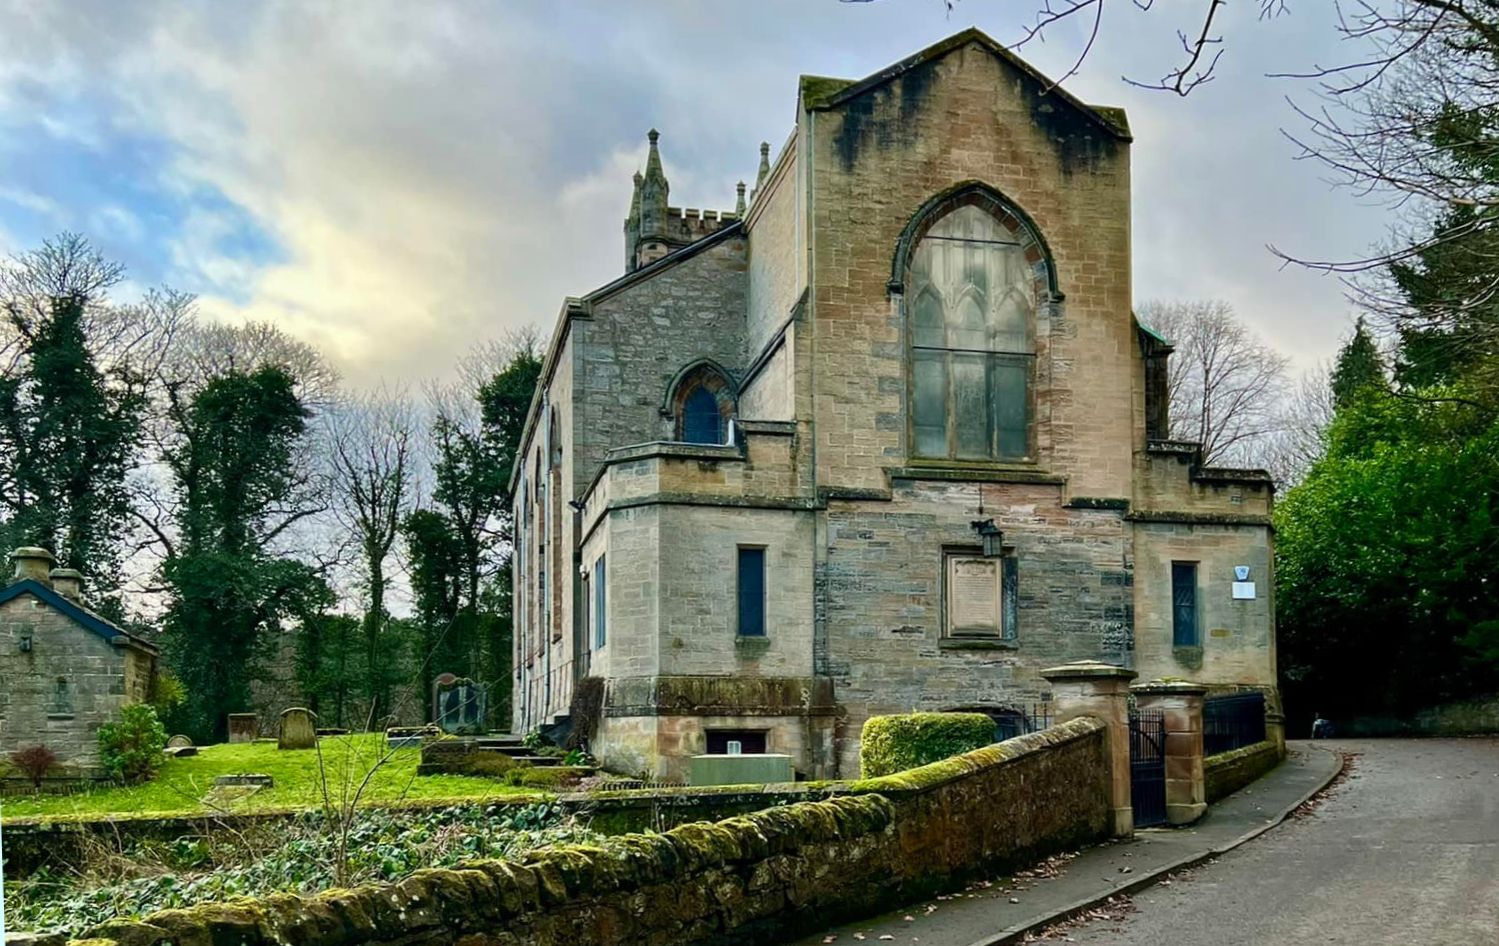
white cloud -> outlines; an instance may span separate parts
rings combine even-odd
[[[82,93],[115,99],[114,131],[163,137],[174,146],[159,183],[182,198],[218,190],[279,246],[267,264],[234,256],[223,239],[235,223],[213,208],[190,213],[166,264],[215,318],[265,318],[326,349],[352,381],[443,375],[478,340],[531,321],[549,327],[563,296],[583,293],[622,272],[621,223],[648,126],[660,127],[674,204],[731,208],[734,181],[752,176],[762,138],[778,146],[791,126],[797,73],[866,75],[968,24],[968,16],[1000,38],[1015,38],[1021,16],[971,2],[945,16],[941,3],[818,4],[781,0],[734,6],[690,2],[541,4],[266,2],[229,6],[168,3],[42,5],[16,1],[0,44],[0,109],[43,108],[33,85],[45,78],[50,94]],[[1299,9],[1297,22],[1261,24],[1237,11],[1224,77],[1186,101],[1131,89],[1117,80],[1153,42],[1170,55],[1171,23],[1121,14],[1071,87],[1086,99],[1129,106],[1134,126],[1136,297],[1223,295],[1280,346],[1311,361],[1328,354],[1345,324],[1339,287],[1329,280],[1281,270],[1263,246],[1269,242],[1355,253],[1376,236],[1377,216],[1358,213],[1319,181],[1315,168],[1293,164],[1277,126],[1291,118],[1279,101],[1286,89],[1259,75],[1274,57],[1328,58],[1319,12]],[[1077,47],[1061,32],[1049,44],[1025,50],[1044,70],[1065,72]],[[111,131],[68,126],[68,133],[86,138]]]
[[[9,203],[33,212],[50,216],[59,216],[60,208],[54,200],[43,195],[24,189],[0,185],[0,202]]]

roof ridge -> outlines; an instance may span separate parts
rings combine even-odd
[[[0,590],[0,605],[14,599],[23,593],[29,593],[68,616],[86,629],[107,640],[122,637],[134,644],[155,653],[159,652],[158,646],[53,589],[32,577],[13,582]]]

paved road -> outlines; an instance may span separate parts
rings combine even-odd
[[[1292,820],[1248,844],[1163,886],[1152,887],[1134,896],[1138,911],[1122,921],[1100,921],[1078,928],[1052,931],[1045,941],[1117,946],[1395,946],[1490,946],[1499,942],[1499,739],[1340,741],[1332,745],[1359,755],[1351,778],[1331,794],[1311,816]]]

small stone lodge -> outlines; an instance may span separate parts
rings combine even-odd
[[[1223,689],[1260,688],[1278,711],[1271,569],[1272,479],[1262,471],[1206,468],[1198,444],[1167,440],[1166,365],[1172,346],[1132,316],[1130,130],[1122,110],[1081,103],[987,36],[969,29],[861,81],[802,76],[793,131],[773,160],[765,144],[752,195],[729,213],[671,206],[656,131],[624,225],[625,274],[562,308],[530,411],[515,480],[515,729],[567,723],[574,685],[590,675],[606,681],[594,752],[612,769],[680,778],[694,753],[788,753],[800,777],[856,775],[861,726],[869,715],[916,710],[983,710],[1014,732],[1049,691],[1039,669],[1088,658]]]
[[[88,609],[82,595],[83,577],[77,570],[53,568],[53,554],[42,548],[19,548],[10,556],[15,566],[14,579],[0,591],[0,759],[23,747],[42,744],[57,754],[62,772],[71,775],[93,775],[97,764],[97,731],[102,724],[117,718],[122,705],[148,700],[158,660],[158,648]]]

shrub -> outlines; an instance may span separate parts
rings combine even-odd
[[[28,879],[6,884],[8,917],[23,926],[81,938],[84,931],[106,921],[241,897],[262,897],[279,892],[310,895],[339,885],[333,865],[338,856],[338,833],[328,830],[322,812],[309,812],[297,818],[271,825],[209,831],[201,837],[170,841],[121,839],[118,843],[84,845],[78,863],[52,874],[44,868]],[[360,809],[349,834],[350,882],[357,885],[395,882],[423,867],[451,867],[477,859],[515,859],[531,851],[554,845],[599,844],[602,839],[554,805],[468,805],[437,809],[384,810]]]
[[[996,729],[993,719],[978,713],[912,713],[908,714],[871,717],[864,723],[861,740],[861,773],[864,778],[878,777],[924,765],[989,745],[995,741]]]
[[[43,744],[36,744],[19,750],[11,754],[11,762],[14,768],[32,783],[33,788],[40,789],[43,780],[50,770],[56,766],[58,759],[57,754]]]
[[[120,720],[101,725],[98,735],[101,764],[116,779],[129,782],[147,779],[154,775],[164,760],[163,750],[167,740],[166,732],[154,709],[149,704],[131,704],[122,708]]]
[[[535,752],[542,749],[553,746],[552,742],[543,731],[538,727],[527,733],[522,739],[522,746]]]
[[[186,689],[177,677],[165,670],[159,669],[151,681],[147,702],[154,708],[159,718],[164,718],[186,701]]]

